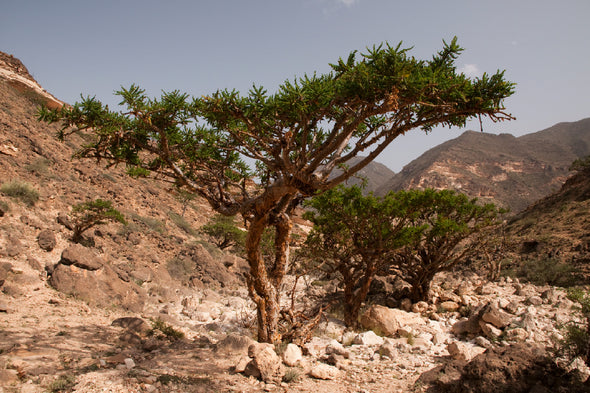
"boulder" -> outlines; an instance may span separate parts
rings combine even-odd
[[[511,323],[513,317],[509,314],[501,310],[495,305],[493,303],[489,303],[483,310],[481,314],[481,318],[482,320],[491,324],[500,329],[501,329],[507,326]]]
[[[53,250],[57,244],[55,235],[53,231],[48,229],[45,229],[40,232],[37,238],[37,241],[40,248],[44,250],[49,252]]]
[[[314,378],[318,379],[327,380],[332,380],[337,378],[341,376],[341,371],[336,367],[323,363],[319,363],[311,368],[309,375]]]
[[[292,367],[296,366],[303,358],[301,348],[295,344],[289,343],[286,348],[282,356],[284,364],[288,366]]]
[[[502,330],[497,328],[493,325],[489,323],[483,322],[485,321],[480,321],[479,323],[482,331],[485,336],[486,337],[492,339],[497,339],[501,336],[502,332]]]
[[[506,339],[510,341],[525,341],[528,337],[528,333],[525,329],[521,328],[515,328],[506,331]]]
[[[133,312],[142,312],[147,296],[144,290],[132,282],[124,282],[119,277],[111,268],[105,265],[99,270],[91,270],[80,268],[73,264],[69,265],[59,263],[53,270],[49,280],[49,284],[59,291],[66,294],[74,296],[87,302],[91,305],[105,307],[116,305]]]
[[[452,326],[451,330],[454,335],[459,336],[467,334],[478,334],[481,329],[477,317],[471,317],[469,318],[465,318],[457,322]]]
[[[248,349],[248,355],[251,359],[245,368],[244,373],[247,376],[252,376],[268,383],[278,382],[282,379],[285,370],[281,360],[274,350],[274,346],[272,344],[260,343],[253,343]]]
[[[484,348],[475,346],[475,347],[462,342],[455,341],[447,345],[447,350],[450,356],[455,360],[465,361],[469,361],[476,356],[482,353],[487,349]]]
[[[411,313],[398,309],[393,309],[378,305],[372,305],[361,317],[361,325],[365,328],[377,331],[385,336],[394,336],[399,328],[402,326],[415,325],[425,325],[425,322],[419,314]]]
[[[96,255],[93,251],[79,244],[75,244],[63,250],[59,264],[70,266],[72,265],[79,268],[91,271],[99,270],[104,264],[101,258]]]
[[[439,305],[442,310],[446,312],[453,312],[459,310],[460,307],[458,303],[454,301],[444,301]]]
[[[344,348],[342,344],[335,340],[332,340],[328,345],[325,350],[325,353],[328,355],[335,354],[341,356],[345,358],[349,358],[350,356],[350,352]]]
[[[137,317],[122,317],[114,320],[110,325],[115,326],[121,327],[130,331],[144,335],[148,333],[151,329],[150,325],[144,319]]]
[[[384,344],[381,345],[377,351],[378,354],[382,356],[387,357],[392,360],[397,358],[399,356],[399,352],[397,348],[393,343],[389,341],[385,341]]]
[[[383,344],[384,340],[384,338],[379,336],[372,331],[366,331],[368,332],[359,333],[355,338],[353,342],[356,345],[365,345],[369,346],[374,345],[379,345]]]

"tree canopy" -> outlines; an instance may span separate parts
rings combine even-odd
[[[114,164],[122,162],[169,180],[206,199],[214,210],[224,215],[241,214],[248,223],[246,246],[247,258],[250,265],[249,291],[258,308],[259,340],[278,341],[279,289],[287,267],[292,212],[302,199],[332,188],[359,171],[376,157],[396,138],[415,128],[430,131],[436,126],[463,126],[469,118],[487,116],[494,122],[513,118],[504,111],[503,100],[514,92],[514,84],[505,80],[503,71],[473,79],[457,72],[454,62],[462,50],[455,38],[429,60],[420,60],[410,56],[408,49],[387,44],[376,46],[361,55],[355,52],[331,65],[332,71],[324,75],[311,74],[282,84],[274,94],[270,94],[262,87],[254,86],[245,96],[234,90],[220,90],[209,95],[192,98],[178,91],[164,92],[159,99],[147,97],[144,90],[134,84],[115,93],[122,98],[123,111],[113,111],[94,97],[88,97],[70,107],[40,110],[40,119],[51,122],[62,121],[61,138],[76,130],[91,130],[96,139],[79,152],[79,157],[93,157]],[[269,263],[265,262],[260,252],[261,236],[268,225],[275,227],[275,260]],[[347,168],[347,161],[361,154],[367,156]],[[339,175],[329,176],[337,166],[344,169]],[[245,163],[246,158],[254,161],[252,169]]]

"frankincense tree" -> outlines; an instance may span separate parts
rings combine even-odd
[[[512,119],[504,110],[502,101],[513,93],[514,84],[505,80],[503,71],[473,79],[456,71],[455,60],[462,50],[454,38],[429,60],[418,60],[400,46],[380,45],[359,56],[354,52],[332,65],[332,71],[322,75],[314,74],[283,83],[273,95],[256,85],[244,96],[234,90],[220,90],[208,96],[193,98],[177,91],[163,93],[160,99],[149,99],[143,90],[134,85],[117,91],[125,110],[113,111],[92,96],[70,107],[40,111],[42,121],[63,121],[62,138],[73,130],[91,130],[96,140],[81,151],[79,155],[144,169],[169,180],[206,199],[217,212],[224,215],[240,214],[247,223],[246,255],[250,268],[248,287],[250,295],[257,306],[258,340],[270,342],[279,342],[280,289],[287,268],[293,211],[302,199],[332,188],[365,167],[399,136],[414,129],[430,131],[436,126],[464,126],[469,118],[486,116],[495,121]],[[274,259],[265,261],[260,250],[261,237],[266,227],[275,227]],[[329,176],[335,168],[340,167],[361,153],[367,155],[335,176]],[[245,162],[245,157],[254,162],[251,170]]]

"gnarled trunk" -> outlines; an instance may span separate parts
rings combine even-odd
[[[282,214],[270,224],[268,215],[257,216],[252,220],[248,229],[246,244],[247,259],[250,267],[250,274],[248,278],[248,287],[250,295],[257,306],[258,342],[266,342],[275,343],[281,340],[279,328],[280,306],[280,288],[287,269],[289,254],[289,243],[292,225],[290,217],[286,214]],[[260,249],[260,243],[264,230],[269,226],[274,226],[276,230],[275,245],[275,255],[272,265],[267,267]]]

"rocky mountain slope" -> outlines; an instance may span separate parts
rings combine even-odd
[[[368,194],[370,192],[375,192],[385,185],[387,181],[396,174],[386,166],[378,162],[373,161],[360,171],[354,176],[348,179],[345,183],[346,186],[365,184],[364,192]],[[353,165],[359,161],[364,157],[355,157],[350,161],[350,165]],[[342,172],[338,168],[333,172],[332,176],[336,176]]]
[[[506,391],[558,391],[589,391],[580,382],[590,371],[580,362],[567,366],[571,373],[556,367],[547,349],[562,333],[557,326],[573,319],[581,320],[575,304],[559,289],[522,283],[509,278],[490,283],[475,273],[445,273],[436,277],[430,302],[415,303],[393,299],[386,305],[367,304],[362,331],[346,330],[336,309],[321,321],[311,341],[301,347],[293,345],[270,346],[253,343],[254,309],[243,283],[244,260],[216,249],[196,230],[213,214],[203,201],[183,199],[169,183],[127,177],[122,167],[103,168],[90,161],[71,160],[72,153],[90,137],[79,132],[63,143],[55,139],[56,128],[36,122],[36,105],[52,100],[41,88],[24,89],[14,84],[14,74],[27,80],[26,86],[39,86],[18,61],[8,56],[0,76],[0,319],[0,391],[11,392],[335,392],[417,392],[450,391],[483,392],[501,387]],[[98,198],[110,200],[127,218],[128,226],[112,223],[89,229],[82,244],[73,245],[65,217],[73,205]],[[312,299],[338,289],[334,284],[304,277],[295,289],[296,301],[304,306]],[[7,184],[28,184],[40,197],[27,200],[3,187]],[[473,386],[474,375],[483,382]],[[290,276],[286,290],[296,281]]]
[[[559,189],[569,174],[568,167],[576,159],[590,154],[590,118],[575,122],[558,124],[545,130],[519,137],[508,134],[497,135],[471,131],[467,131],[457,138],[446,142],[428,151],[405,167],[376,192],[382,195],[391,190],[431,187],[437,189],[449,188],[486,201],[492,201],[504,207],[509,207],[513,213],[519,212],[535,201]]]

